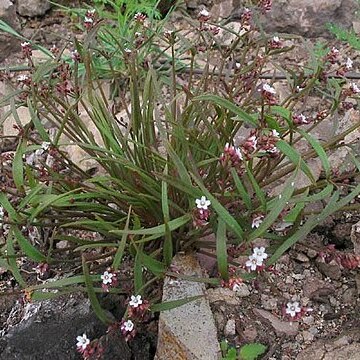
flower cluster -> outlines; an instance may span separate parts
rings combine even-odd
[[[260,10],[263,14],[267,12],[271,11],[272,5],[272,0],[259,0],[258,7],[259,5]]]
[[[87,30],[89,30],[93,27],[96,15],[96,11],[95,9],[91,9],[86,12],[84,20],[84,25]]]
[[[32,55],[32,48],[30,43],[28,42],[25,42],[21,43],[22,52],[24,57],[26,58],[30,58]]]
[[[275,105],[277,102],[276,95],[276,91],[273,87],[266,83],[265,83],[259,88],[258,92],[259,91],[265,101],[270,105]]]
[[[220,160],[224,167],[225,166],[230,163],[230,166],[235,166],[239,164],[243,161],[243,157],[240,148],[234,146],[230,146],[229,143],[226,143],[224,148],[224,152],[220,155]]]
[[[94,341],[90,342],[90,341],[86,334],[85,333],[81,336],[77,336],[76,340],[77,342],[76,346],[78,351],[82,356],[84,360],[94,359],[96,358],[97,359],[101,358],[101,357],[103,353],[103,349],[100,345],[98,341]]]
[[[210,211],[208,208],[211,204],[210,200],[208,200],[204,195],[200,198],[195,200],[196,208],[193,213],[193,224],[195,228],[201,227],[206,225],[209,219],[210,215]]]
[[[338,49],[334,47],[333,46],[327,55],[326,55],[325,59],[331,63],[331,64],[335,64],[337,61],[340,53]]]
[[[144,23],[147,17],[146,15],[139,12],[134,15],[134,19],[137,23],[141,24],[145,24]]]
[[[301,125],[308,124],[312,121],[309,118],[302,114],[294,114],[292,117],[293,123],[296,125]]]
[[[274,36],[269,42],[269,45],[270,49],[278,49],[282,48],[283,45],[278,36]]]
[[[267,259],[268,255],[265,251],[265,247],[254,247],[253,252],[249,257],[245,265],[250,271],[255,271],[255,270],[259,271],[263,269],[264,267],[264,260]]]

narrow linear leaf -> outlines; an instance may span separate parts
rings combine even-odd
[[[246,189],[242,183],[235,169],[233,168],[231,168],[231,173],[236,187],[246,207],[246,208],[250,210],[252,208],[252,204],[251,199]]]
[[[83,256],[82,263],[83,271],[85,280],[85,284],[87,289],[87,293],[93,309],[95,313],[101,321],[105,324],[110,325],[111,321],[102,308],[99,302],[95,292],[93,286],[92,280],[90,276],[88,266],[87,266],[85,258]]]
[[[329,162],[328,157],[325,151],[318,140],[315,139],[312,135],[301,129],[297,129],[298,134],[299,133],[308,141],[315,151],[320,159],[327,178],[330,176],[331,167]]]
[[[182,299],[169,301],[157,304],[155,304],[151,305],[150,310],[153,312],[159,312],[174,309],[191,302],[199,299],[203,297],[203,295],[197,295],[199,296],[195,296]]]
[[[265,194],[259,185],[251,171],[247,163],[245,164],[246,168],[246,175],[247,175],[254,190],[257,197],[260,202],[262,209],[262,211],[266,212],[267,208],[267,205],[266,198]]]
[[[124,233],[122,236],[119,246],[114,257],[113,263],[112,266],[115,271],[118,270],[121,264],[122,259],[124,252],[126,244],[127,237],[127,233]],[[130,205],[128,212],[127,220],[126,221],[124,230],[127,231],[129,226],[131,211],[131,207]]]
[[[6,240],[7,246],[6,248],[8,257],[7,259],[8,263],[8,267],[10,270],[15,279],[22,288],[26,288],[26,283],[22,277],[16,261],[15,253],[13,244],[14,238],[13,232],[9,232]]]
[[[216,236],[216,251],[218,267],[219,272],[223,280],[228,280],[229,275],[228,272],[227,249],[226,225],[222,219],[218,219],[218,224]]]
[[[299,153],[285,141],[283,140],[278,140],[276,143],[276,147],[285,155],[287,156],[292,163],[297,167],[299,163],[300,164],[300,168],[304,173],[311,181],[312,183],[316,183],[313,175],[310,169],[303,159],[301,157]]]
[[[12,168],[13,178],[16,188],[20,191],[23,192],[24,180],[24,171],[23,160],[23,156],[26,146],[26,140],[24,139],[20,141],[17,147],[12,164]]]
[[[236,118],[232,120],[241,120],[245,122],[246,123],[256,126],[258,125],[258,121],[253,117],[232,102],[219,96],[211,94],[206,94],[198,96],[197,96],[192,99],[192,102],[203,101],[208,101],[214,104],[219,106],[223,109],[225,108],[231,112],[235,115],[239,117],[239,119]]]
[[[46,256],[45,256],[31,244],[28,239],[26,239],[19,229],[15,226],[12,226],[10,230],[11,231],[13,231],[15,237],[21,249],[25,254],[26,256],[35,261],[40,263],[41,262],[47,261],[47,260]]]

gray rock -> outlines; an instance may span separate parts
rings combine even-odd
[[[261,318],[260,319],[269,323],[273,328],[278,336],[282,335],[293,336],[297,335],[298,331],[298,323],[296,322],[283,321],[279,319],[279,318],[267,311],[260,309],[255,308],[253,311],[255,315],[256,315]]]
[[[332,260],[328,263],[323,260],[324,259],[318,258],[317,257],[316,264],[316,265],[321,273],[326,276],[334,280],[339,280],[341,277],[341,270],[339,266],[335,260]]]
[[[17,31],[19,27],[19,23],[17,18],[16,11],[14,4],[9,0],[0,0],[0,20],[5,21],[9,25]],[[0,40],[0,62],[4,61],[12,52],[18,48],[20,51],[20,41],[13,37],[2,32],[1,31]]]
[[[229,336],[230,337],[235,336],[236,330],[236,324],[235,319],[229,319],[226,324],[225,327],[224,332],[225,336]]]
[[[76,337],[85,333],[90,340],[100,337],[106,333],[107,326],[101,323],[92,311],[89,301],[82,296],[70,296],[26,305],[24,314],[20,323],[11,328],[7,334],[0,339],[0,360],[40,360],[44,359],[61,360],[65,359],[70,360],[80,358],[76,348]],[[101,339],[101,344],[106,344],[108,348],[116,348],[117,353],[122,355],[117,357],[104,355],[103,359],[125,359],[127,360],[131,358],[131,354],[123,337],[113,339],[113,334],[106,339]]]
[[[17,11],[21,16],[34,17],[39,16],[43,16],[51,7],[51,3],[47,0],[17,0]]]
[[[204,297],[198,299],[173,309],[161,312],[159,320],[159,334],[157,350],[155,359],[161,360],[166,359],[217,360],[220,353],[220,347],[217,338],[217,334],[214,320],[208,300]],[[163,292],[162,302],[182,299],[205,294],[205,285],[202,283],[178,279],[177,283],[171,282],[169,278],[165,278]],[[197,277],[203,276],[202,271],[195,257],[188,255],[178,255],[173,259],[173,264],[179,270],[181,274]]]
[[[353,243],[354,247],[354,251],[355,255],[360,255],[360,221],[358,222],[352,226],[350,238]]]

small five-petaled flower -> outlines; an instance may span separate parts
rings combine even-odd
[[[251,271],[254,271],[264,266],[264,260],[267,259],[268,255],[265,251],[265,247],[255,247],[252,254],[251,254],[246,262],[245,266]]]
[[[77,343],[76,345],[79,350],[85,350],[90,343],[90,340],[88,339],[86,334],[85,333],[81,336],[77,336],[76,341],[77,339]]]
[[[105,271],[101,277],[102,283],[105,285],[111,284],[112,283],[112,279],[114,275],[114,274],[111,273],[107,271]]]
[[[199,199],[195,199],[196,205],[198,209],[207,210],[208,208],[211,204],[210,200],[207,200],[205,196],[203,196]]]
[[[300,306],[299,302],[295,301],[293,302],[288,302],[286,306],[285,313],[293,318],[295,318],[297,314],[301,312],[302,310]]]
[[[135,295],[137,296],[132,295],[131,298],[131,299],[129,303],[130,306],[136,308],[140,306],[142,303],[143,305],[143,299],[142,301],[141,295]]]

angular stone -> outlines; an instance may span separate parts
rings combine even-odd
[[[9,332],[0,339],[0,360],[37,360],[41,359],[64,360],[80,359],[76,349],[76,337],[85,333],[90,340],[100,337],[106,333],[107,328],[96,316],[91,309],[90,302],[82,296],[61,297],[57,299],[34,303],[27,304],[20,323],[10,328]],[[121,353],[121,357],[107,356],[103,356],[103,360],[118,359],[130,360],[131,354],[129,349],[123,337],[114,338],[110,336],[100,341],[107,344],[109,348],[115,349]]]
[[[352,226],[350,238],[353,243],[354,247],[354,251],[355,255],[359,255],[360,257],[360,221],[358,222]]]
[[[169,310],[160,313],[158,342],[157,351],[155,359],[160,360],[170,359],[175,360],[218,360],[220,351],[215,324],[208,300],[204,296],[179,307]],[[205,294],[205,285],[199,282],[195,282],[179,279],[175,283],[168,277],[164,280],[163,296],[162,301],[164,302],[182,299]],[[181,274],[196,277],[203,277],[202,271],[194,256],[188,255],[177,255],[173,261],[173,266],[177,268]]]
[[[269,323],[273,328],[278,336],[282,335],[293,336],[297,335],[298,331],[298,323],[296,322],[283,321],[279,319],[279,318],[267,311],[260,309],[257,308],[253,309],[254,314],[258,316],[263,320],[264,320]]]
[[[19,23],[16,14],[16,10],[14,4],[9,0],[0,0],[0,20],[4,21],[9,25],[17,31],[19,27]],[[0,62],[4,61],[10,54],[17,50],[20,50],[20,41],[14,37],[6,34],[5,32],[1,32],[0,39]]]
[[[34,17],[39,16],[43,16],[51,7],[51,3],[47,0],[17,0],[17,12],[22,16]]]

